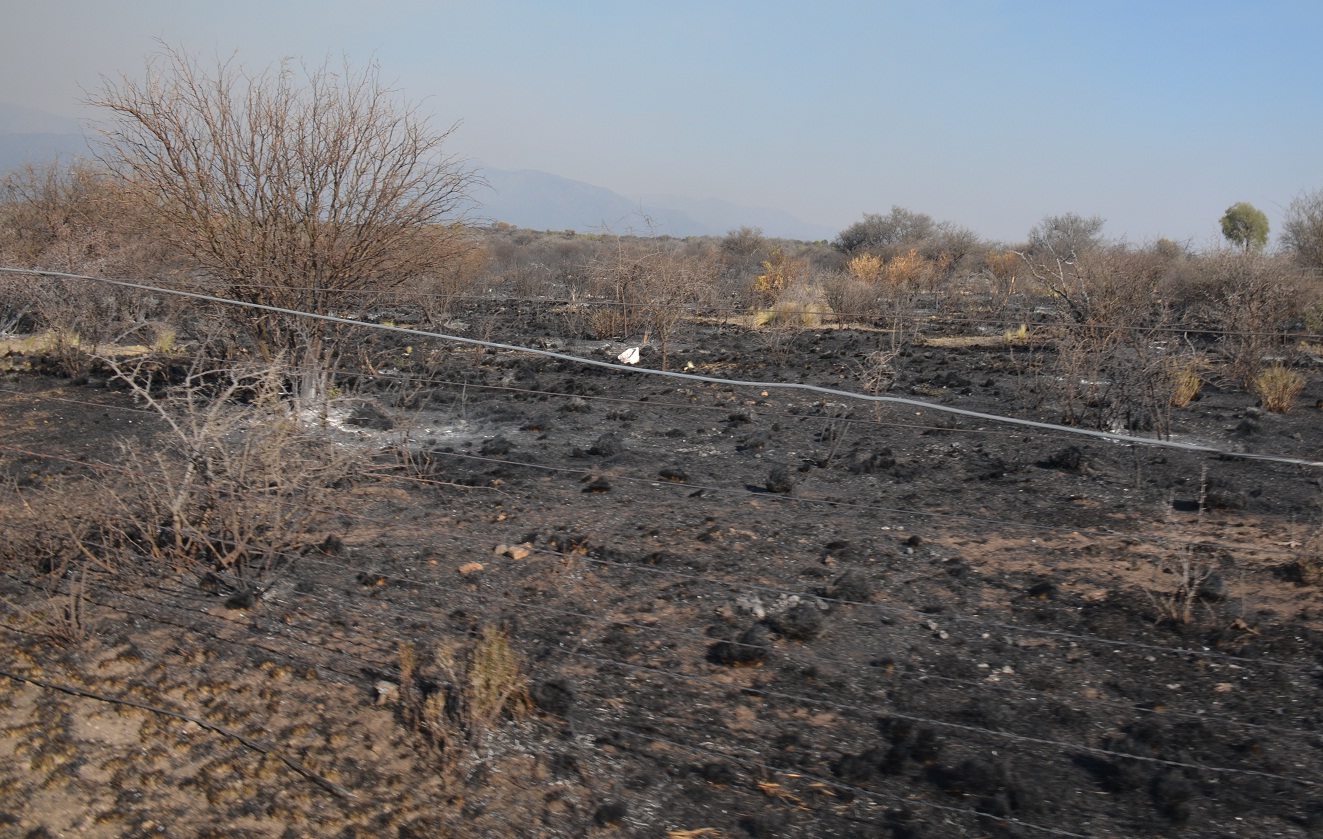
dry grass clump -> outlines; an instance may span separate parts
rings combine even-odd
[[[1019,344],[1029,342],[1030,335],[1027,324],[1021,324],[1018,328],[1006,330],[1003,334],[1003,342],[1007,344]]]
[[[804,328],[816,328],[821,326],[825,317],[831,315],[831,308],[825,300],[822,288],[815,285],[799,284],[786,289],[780,295],[770,306],[756,311],[753,318],[754,327],[785,326]]]
[[[1315,555],[1301,557],[1295,561],[1294,568],[1301,584],[1323,588],[1323,556]]]
[[[531,699],[523,666],[503,630],[488,627],[468,648],[437,646],[430,665],[423,665],[412,642],[401,643],[399,649],[401,673],[400,694],[402,712],[407,723],[426,737],[430,744],[450,759],[459,757],[459,746],[477,747],[488,732],[504,718],[519,718],[531,710]]]
[[[1173,375],[1171,405],[1176,408],[1183,408],[1189,405],[1198,394],[1201,389],[1203,381],[1196,363],[1188,363],[1183,365],[1174,366]]]
[[[1253,379],[1253,387],[1267,410],[1280,413],[1287,413],[1305,388],[1306,380],[1304,375],[1281,364],[1274,364],[1261,372]]]

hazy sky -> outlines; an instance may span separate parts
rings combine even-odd
[[[187,0],[0,0],[0,102],[82,117],[81,97],[106,75],[139,73],[156,37],[208,56],[236,54],[245,65],[260,68],[284,56],[380,61],[384,75],[445,125],[462,120],[451,148],[500,168],[544,170],[629,194],[670,193],[785,209],[807,221],[840,227],[896,204],[964,225],[991,239],[1016,240],[1045,214],[1073,212],[1107,218],[1106,234],[1138,243],[1165,236],[1207,246],[1218,237],[1217,219],[1232,202],[1249,201],[1267,212],[1276,230],[1283,209],[1299,191],[1323,189],[1323,3],[1202,0],[995,0],[951,2],[720,2],[582,2],[338,0],[234,0],[204,3]]]

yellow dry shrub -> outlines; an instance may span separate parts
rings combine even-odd
[[[753,289],[756,296],[763,304],[775,302],[787,290],[800,283],[807,274],[809,267],[807,260],[787,255],[780,246],[774,246],[769,259],[762,263],[763,273],[756,278]]]
[[[907,253],[896,256],[886,263],[882,270],[881,277],[891,287],[904,287],[919,288],[929,286],[950,264],[950,256],[944,255],[935,262],[920,254],[917,249],[912,249]]]
[[[1008,283],[1014,282],[1023,262],[1017,254],[1010,251],[990,254],[985,257],[985,265],[994,278],[1001,282]]]
[[[847,265],[847,272],[856,279],[871,283],[877,281],[883,274],[883,260],[878,255],[863,253],[851,259]]]

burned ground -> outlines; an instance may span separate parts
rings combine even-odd
[[[1323,830],[1318,469],[1234,456],[1252,452],[1314,459],[1321,441],[1314,383],[1291,414],[1265,413],[1246,392],[1210,377],[1199,400],[1172,413],[1172,437],[1226,454],[1142,446],[811,392],[680,380],[519,353],[364,337],[394,363],[342,381],[352,398],[337,438],[372,455],[374,476],[348,476],[308,544],[245,590],[192,569],[91,568],[79,578],[11,557],[3,582],[7,673],[189,715],[261,742],[272,754],[187,720],[7,678],[0,685],[0,823],[15,835],[378,836],[1312,836]],[[150,441],[159,424],[105,378],[60,379],[16,365],[3,384],[3,465],[18,498],[59,491],[94,499],[97,482],[117,481],[118,437]],[[525,664],[533,709],[468,743],[440,746],[410,724],[399,699],[401,642],[423,651],[466,642],[490,626],[503,628]],[[1050,344],[957,341],[936,326],[896,360],[888,395],[1056,423]],[[743,327],[711,323],[669,351],[669,367],[720,378],[812,384],[859,391],[864,361],[888,339],[876,330],[803,330],[775,344]],[[608,358],[624,346],[554,341],[544,311],[488,312],[495,339]],[[299,774],[276,751],[352,797]]]

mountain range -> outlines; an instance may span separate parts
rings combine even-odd
[[[549,230],[575,230],[579,232],[607,232],[638,235],[668,235],[678,237],[720,235],[743,226],[761,228],[766,236],[813,241],[832,238],[838,232],[835,228],[806,222],[778,209],[741,206],[716,199],[700,199],[671,195],[648,195],[628,197],[599,186],[536,170],[506,170],[483,166],[479,170],[488,185],[473,192],[477,205],[471,211],[476,218],[509,223],[519,227]]]
[[[699,199],[670,195],[624,196],[606,188],[536,170],[507,170],[479,165],[479,172],[486,184],[475,189],[465,213],[477,222],[502,222],[523,228],[681,237],[719,235],[743,226],[761,228],[767,236],[811,241],[832,238],[838,231],[830,227],[806,222],[778,209],[746,207],[715,199]],[[78,121],[19,106],[0,104],[0,174],[26,164],[88,154],[88,146]]]
[[[84,156],[88,154],[88,147],[77,120],[50,114],[39,110],[17,106],[0,104],[0,172],[6,172],[28,163],[42,162],[58,157]]]

